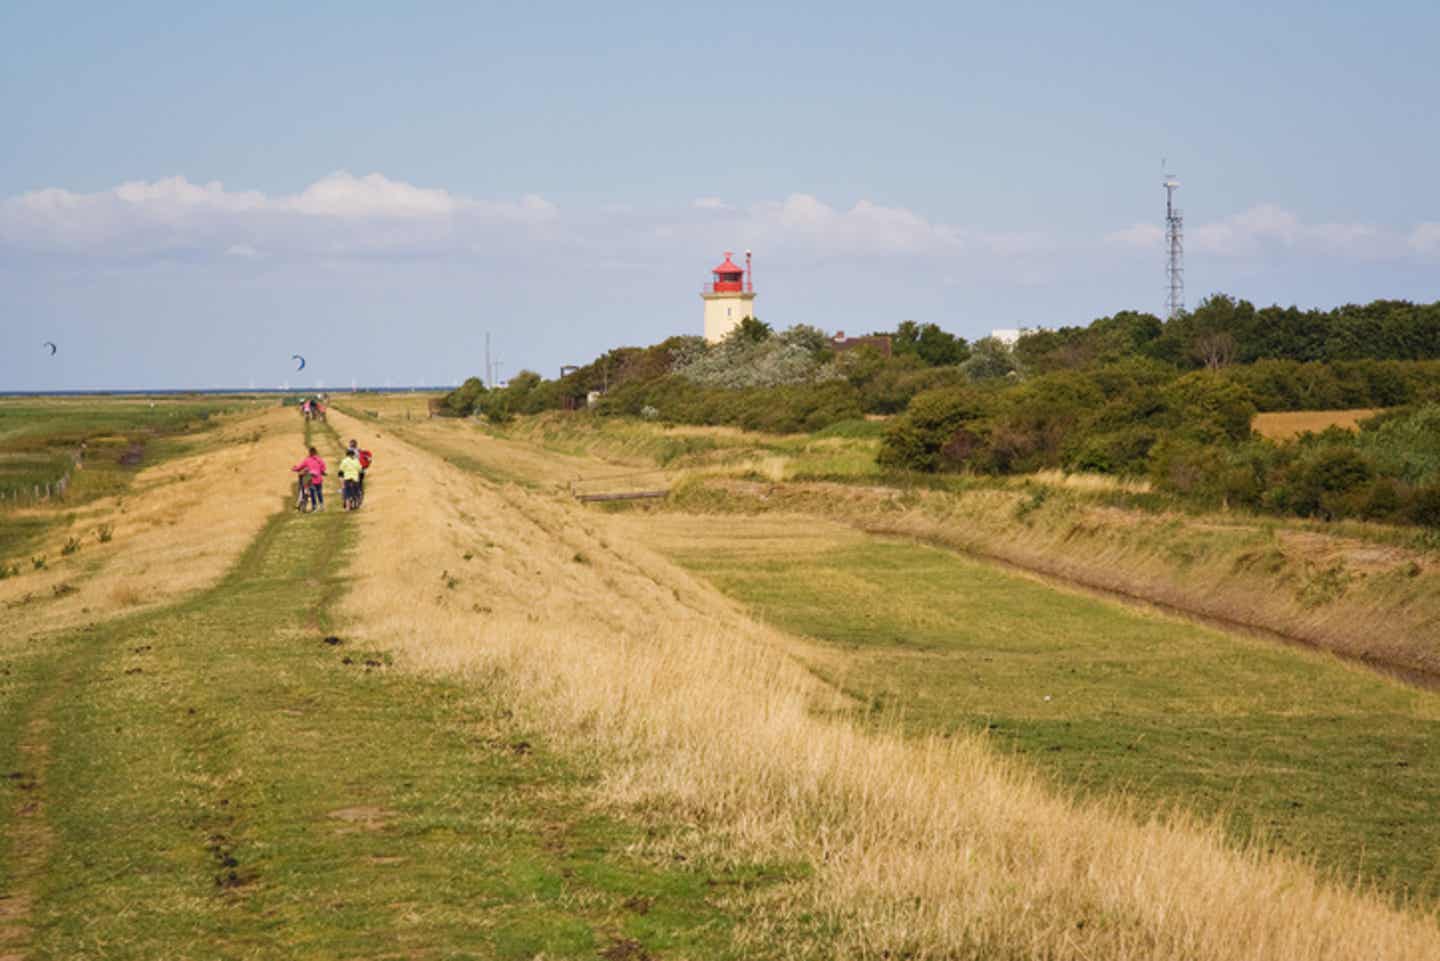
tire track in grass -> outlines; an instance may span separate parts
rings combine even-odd
[[[341,591],[355,530],[340,510],[301,516],[288,509],[273,517],[217,588],[170,607],[141,613],[58,638],[28,708],[19,754],[32,771],[38,807],[12,823],[3,879],[24,916],[0,951],[28,959],[103,957],[108,959],[550,957],[732,957],[734,917],[714,892],[766,886],[779,873],[760,866],[726,870],[695,863],[657,865],[625,852],[646,842],[646,830],[597,815],[587,804],[593,775],[553,755],[515,720],[501,695],[481,682],[447,682],[394,671],[387,653],[326,636],[326,606]]]

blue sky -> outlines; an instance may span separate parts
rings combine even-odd
[[[445,382],[479,372],[486,329],[507,373],[583,362],[609,347],[700,331],[699,286],[725,249],[755,249],[757,311],[766,321],[863,332],[915,318],[975,338],[1000,325],[1081,323],[1124,308],[1162,309],[1161,157],[1179,174],[1187,229],[1187,301],[1221,290],[1261,302],[1324,306],[1383,297],[1440,300],[1440,207],[1436,187],[1439,10],[1429,3],[1210,5],[1180,9],[1121,3],[683,5],[620,3],[365,4],[240,5],[10,3],[0,16],[0,389]],[[304,379],[289,370],[296,351],[311,359]]]

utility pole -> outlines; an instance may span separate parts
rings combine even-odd
[[[490,331],[485,332],[485,371],[486,389],[493,389],[493,382],[491,378],[490,341]]]

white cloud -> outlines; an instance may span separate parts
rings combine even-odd
[[[1329,223],[1307,224],[1296,214],[1277,205],[1268,203],[1258,205],[1238,214],[1194,228],[1187,239],[1187,247],[1194,251],[1227,256],[1250,257],[1277,248],[1315,254],[1324,254],[1369,259],[1394,253],[1396,245],[1389,232],[1375,225],[1356,223]]]
[[[111,192],[115,198],[135,208],[141,208],[158,215],[173,215],[189,211],[214,211],[237,212],[258,209],[267,204],[264,195],[254,191],[240,192],[227,192],[220,181],[212,181],[202,185],[192,184],[183,177],[175,176],[151,182],[135,181],[123,183]],[[78,197],[80,203],[104,198],[102,194]]]
[[[645,210],[618,203],[563,215],[554,203],[535,193],[511,198],[474,198],[442,188],[421,186],[373,172],[360,177],[340,169],[290,194],[231,189],[219,181],[194,183],[181,176],[125,183],[86,194],[51,187],[0,200],[0,249],[101,258],[128,264],[196,259],[311,259],[333,264],[349,259],[511,255],[527,249],[530,256],[552,260],[579,253],[620,257],[627,264],[658,263],[682,248],[709,251],[747,248],[801,260],[882,256],[939,261],[946,271],[1005,269],[1011,277],[1036,258],[1063,249],[1081,252],[1096,246],[1082,236],[947,223],[912,209],[863,198],[845,207],[805,192],[743,206],[704,196],[670,210]],[[1191,253],[1257,259],[1278,254],[1363,260],[1382,258],[1440,258],[1440,222],[1402,230],[1363,223],[1310,223],[1277,204],[1261,204],[1228,217],[1190,227],[1186,242]],[[1103,256],[1118,257],[1123,250],[1158,251],[1164,240],[1160,225],[1139,223],[1101,235]]]
[[[833,207],[811,194],[795,193],[781,201],[757,204],[749,208],[734,227],[748,243],[804,246],[816,254],[860,255],[901,254],[933,256],[958,256],[981,253],[1003,256],[1016,256],[1054,248],[1054,237],[1038,232],[997,232],[933,222],[909,208],[888,206],[862,199],[846,210]]]
[[[1108,245],[1149,250],[1159,249],[1164,240],[1164,231],[1158,226],[1141,223],[1106,234],[1104,240]]]
[[[1407,238],[1408,247],[1415,253],[1424,258],[1440,258],[1440,222],[1427,222],[1418,225],[1412,230]]]
[[[158,254],[215,252],[238,257],[254,256],[244,251],[272,250],[278,253],[339,255],[379,251],[460,249],[463,237],[499,228],[541,226],[559,219],[556,205],[533,193],[514,200],[478,200],[441,189],[421,187],[376,173],[360,176],[337,170],[293,194],[268,195],[257,191],[230,191],[219,181],[196,184],[181,176],[123,183],[109,190],[80,194],[60,188],[39,189],[0,202],[0,243],[26,250],[132,258]]]
[[[358,178],[343,170],[331,174],[310,185],[298,195],[280,200],[281,205],[309,215],[339,217],[429,217],[454,214],[462,202],[445,190],[421,188],[401,181],[393,181],[377,173]]]

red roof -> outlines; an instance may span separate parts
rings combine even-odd
[[[732,252],[726,252],[724,263],[713,269],[714,274],[738,274],[743,273],[743,268],[733,263],[731,259]]]

